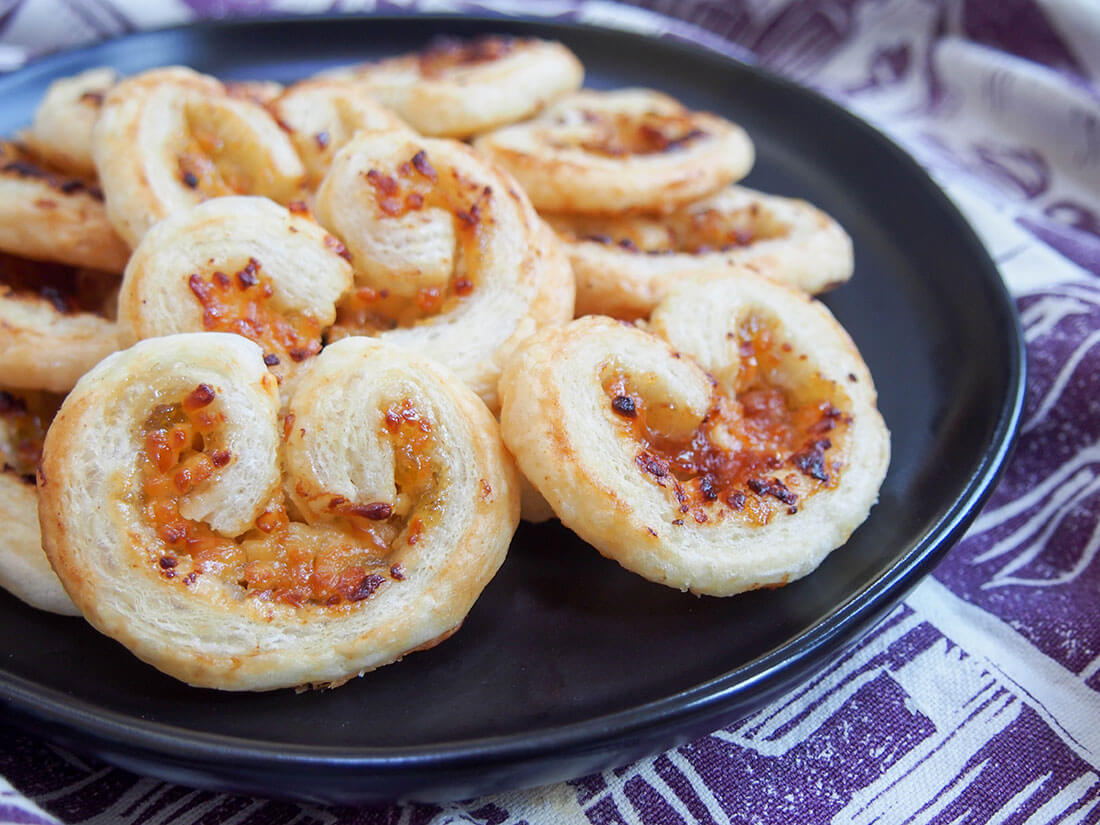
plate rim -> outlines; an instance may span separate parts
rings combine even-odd
[[[893,608],[923,579],[961,537],[996,487],[1016,443],[1026,390],[1026,346],[1015,301],[984,245],[961,211],[921,165],[884,132],[826,95],[749,61],[689,40],[677,31],[653,33],[549,16],[515,15],[480,8],[477,13],[425,13],[409,8],[370,13],[251,16],[206,20],[148,29],[43,56],[0,78],[0,86],[63,73],[68,65],[91,66],[85,59],[133,41],[209,32],[349,21],[384,25],[413,18],[468,26],[562,30],[632,39],[735,67],[817,103],[890,153],[957,229],[961,239],[981,263],[981,279],[997,293],[996,326],[1006,332],[1006,392],[981,460],[970,470],[966,485],[954,495],[951,506],[881,575],[832,608],[829,614],[797,636],[749,661],[686,690],[620,710],[553,727],[424,745],[381,747],[349,745],[300,745],[207,732],[105,710],[52,688],[35,687],[34,681],[0,670],[0,722],[48,727],[48,736],[77,748],[88,742],[94,752],[118,763],[117,748],[184,764],[201,762],[211,767],[246,764],[253,770],[320,767],[345,771],[405,772],[410,770],[473,767],[537,759],[546,755],[597,749],[636,734],[651,740],[656,732],[693,731],[703,723],[715,730],[738,711],[737,700],[760,685],[779,680],[772,693],[784,691],[825,665],[821,657],[834,657],[859,639],[873,621]],[[164,771],[152,770],[147,774],[171,778]]]

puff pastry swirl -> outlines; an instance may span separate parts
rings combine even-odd
[[[677,281],[694,273],[719,273],[746,265],[771,278],[815,295],[850,279],[854,265],[851,239],[839,224],[827,214],[803,200],[770,195],[735,185],[664,215],[591,216],[576,214],[544,214],[566,246],[577,282],[577,314],[605,314],[621,318],[646,317]]]
[[[61,399],[50,394],[37,392],[0,390],[0,517],[4,526],[3,536],[0,540],[0,586],[35,608],[65,615],[79,615],[79,611],[66,594],[43,552],[37,516],[38,499],[35,483],[35,476],[45,434]]]
[[[429,361],[371,339],[347,339],[327,348],[303,377],[280,423],[278,384],[264,367],[259,347],[238,335],[195,333],[145,340],[97,365],[68,396],[47,435],[39,481],[43,546],[70,596],[91,624],[161,670],[193,685],[235,690],[338,684],[454,633],[504,557],[519,517],[515,475],[493,419],[480,401],[448,371]]]
[[[866,518],[884,478],[889,454],[888,432],[877,410],[871,376],[848,336],[823,306],[790,289],[745,272],[740,277],[693,279],[677,288],[654,312],[651,333],[604,317],[589,316],[532,337],[508,365],[501,379],[503,436],[527,478],[538,488],[564,523],[602,553],[648,579],[683,590],[721,596],[784,583],[808,574]]]
[[[52,168],[15,143],[0,141],[0,250],[24,257],[120,273],[128,258],[129,248],[114,230],[108,218],[101,193],[94,181],[62,172]]]
[[[400,131],[372,134],[360,133],[339,152],[316,197],[316,218],[346,244],[356,273],[356,289],[342,302],[333,335],[370,334],[444,362],[465,380],[492,409],[498,405],[496,387],[503,360],[519,342],[544,325],[567,322],[573,315],[573,275],[554,235],[539,218],[517,184],[463,144],[449,140],[421,138]]]
[[[35,112],[32,125],[21,137],[34,153],[55,167],[86,177],[95,177],[96,169],[91,149],[92,132],[105,96],[118,78],[117,72],[109,67],[102,66],[89,69],[73,76],[61,78],[51,83]]]
[[[168,67],[138,74],[115,85],[106,96],[92,135],[92,149],[110,220],[118,232],[132,248],[152,225],[171,213],[213,197],[235,194],[261,195],[285,204],[299,197],[306,172],[290,140],[263,105],[231,96],[218,80],[182,67]]]
[[[263,197],[232,196],[216,198],[172,215],[154,226],[136,247],[125,272],[119,296],[119,330],[124,347],[144,338],[183,332],[213,331],[234,332],[261,344],[266,362],[281,381],[301,371],[321,349],[321,333],[335,320],[337,299],[352,286],[352,272],[342,245],[317,224]]]
[[[539,211],[595,213],[618,213],[640,210],[664,210],[702,198],[747,174],[754,161],[754,146],[743,128],[715,115],[689,110],[668,95],[646,89],[624,89],[603,92],[584,89],[554,103],[535,119],[480,136],[473,145],[515,176]]]
[[[418,131],[426,136],[463,138],[529,117],[555,98],[581,87],[584,70],[579,60],[561,43],[525,38],[486,36],[465,41],[441,37],[419,52],[330,72],[327,76],[351,80],[393,110]]]
[[[0,386],[65,392],[73,386],[79,377],[101,359],[119,348],[117,324],[114,319],[119,277],[108,273],[74,268],[59,264],[30,260],[0,253]]]
[[[289,134],[307,170],[307,188],[315,190],[327,172],[336,152],[346,144],[357,131],[409,130],[408,126],[395,114],[380,104],[360,86],[353,83],[329,79],[313,79],[299,82],[291,86],[267,104],[277,120]]]

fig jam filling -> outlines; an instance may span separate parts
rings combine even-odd
[[[771,326],[750,315],[733,334],[739,341],[741,369],[733,391],[720,389],[702,422],[688,437],[671,438],[649,424],[645,399],[631,388],[629,379],[619,373],[604,385],[613,411],[621,426],[638,445],[635,462],[640,472],[673,492],[678,512],[673,524],[682,524],[685,516],[701,524],[736,512],[738,518],[757,524],[767,524],[777,512],[796,513],[801,502],[818,491],[836,486],[843,468],[836,446],[845,440],[851,419],[832,403],[832,385],[821,378],[808,399],[799,399],[769,378],[789,354],[789,346],[779,342]]]
[[[392,556],[393,543],[403,534],[407,545],[415,545],[438,520],[440,508],[433,495],[439,486],[429,456],[432,443],[432,428],[409,401],[392,405],[385,415],[383,429],[395,448],[396,502],[351,502],[339,496],[326,495],[323,509],[332,520],[318,526],[300,522],[279,495],[243,534],[232,538],[220,535],[203,522],[187,518],[179,511],[186,495],[199,486],[217,480],[218,473],[236,458],[220,444],[219,431],[225,419],[213,403],[217,392],[201,383],[180,402],[156,406],[143,427],[143,448],[138,459],[142,513],[160,541],[150,549],[150,561],[161,576],[191,586],[202,575],[213,575],[254,599],[298,606],[348,607],[369,598],[392,581],[403,581],[406,572]],[[293,417],[287,416],[286,432],[293,429]]]
[[[3,472],[17,475],[25,483],[34,484],[41,457],[45,434],[60,404],[60,397],[42,392],[30,391],[18,394],[0,390],[0,460]]]
[[[30,260],[6,253],[0,252],[0,295],[28,295],[47,302],[60,314],[89,313],[107,317],[120,282],[120,276],[88,269],[77,268],[57,263]]]
[[[413,325],[434,315],[450,311],[475,290],[476,280],[472,273],[480,269],[482,228],[492,220],[485,213],[493,196],[492,187],[476,185],[453,171],[440,174],[432,165],[425,151],[420,150],[407,161],[399,164],[392,175],[373,168],[362,175],[382,218],[397,218],[425,209],[439,209],[452,215],[459,245],[456,270],[445,287],[432,286],[420,289],[411,299],[394,295],[384,288],[360,286],[343,299],[338,308],[337,326],[362,333],[370,334]]]
[[[659,154],[683,149],[700,139],[706,137],[708,133],[695,125],[688,114],[667,115],[650,112],[639,115],[618,113],[612,114],[585,111],[581,117],[592,127],[592,136],[578,143],[578,147],[590,153],[610,157]]]
[[[207,279],[194,272],[189,279],[189,287],[203,308],[203,325],[205,330],[236,333],[256,342],[264,349],[266,365],[273,367],[287,359],[297,364],[321,351],[321,323],[310,315],[282,313],[271,305],[273,288],[261,270],[261,264],[252,257],[244,267],[232,275],[217,271]]]

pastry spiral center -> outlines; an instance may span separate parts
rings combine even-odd
[[[272,306],[273,287],[262,272],[260,262],[250,257],[247,264],[232,276],[220,271],[214,272],[208,281],[196,273],[191,275],[188,282],[191,291],[203,307],[203,325],[205,330],[239,334],[259,344],[265,351],[265,364],[271,367],[279,364],[284,357],[298,364],[321,351],[321,322],[310,315],[283,313]]]
[[[795,393],[775,381],[776,374],[790,354],[790,346],[780,342],[771,325],[750,314],[734,331],[741,360],[735,386],[717,388],[710,408],[697,428],[689,435],[670,438],[648,420],[645,397],[633,390],[628,376],[616,373],[604,386],[617,420],[638,447],[634,462],[641,473],[672,492],[680,516],[689,515],[700,525],[731,511],[753,524],[767,524],[777,512],[796,513],[800,503],[821,489],[835,487],[843,468],[840,445],[852,420],[834,402],[839,400],[832,384],[819,378],[817,386]]]
[[[241,536],[223,537],[204,522],[186,518],[180,510],[184,497],[199,485],[216,482],[219,471],[237,458],[222,446],[219,431],[225,420],[213,404],[216,394],[207,384],[200,384],[180,402],[156,407],[143,426],[144,447],[138,462],[143,514],[158,538],[148,557],[160,575],[192,586],[200,575],[212,575],[249,597],[297,606],[345,607],[369,598],[390,582],[404,580],[404,569],[391,550],[401,534],[406,545],[415,545],[439,517],[430,492],[437,482],[430,458],[432,430],[409,402],[391,407],[384,419],[384,428],[394,444],[397,501],[356,503],[335,495],[325,495],[322,509],[331,520],[319,524],[304,523],[279,495]],[[286,416],[285,429],[289,432],[296,425],[292,416]]]
[[[362,286],[352,292],[338,308],[338,324],[372,332],[381,332],[395,328],[412,326],[418,321],[434,315],[451,311],[460,301],[473,293],[482,261],[482,228],[492,220],[490,211],[493,192],[491,186],[480,186],[451,169],[440,173],[432,165],[425,150],[419,150],[408,160],[398,164],[392,174],[373,167],[363,175],[381,219],[400,219],[413,213],[435,210],[451,215],[457,242],[454,271],[446,282],[420,287],[412,298],[396,295],[384,287]]]
[[[631,155],[652,155],[679,150],[706,136],[707,132],[697,126],[691,117],[683,114],[663,114],[655,112],[646,112],[642,114],[624,113],[606,113],[584,110],[580,115],[583,123],[591,129],[590,135],[577,141],[577,146],[590,153],[610,157],[623,157]]]
[[[189,103],[184,109],[188,132],[177,162],[180,181],[187,187],[209,198],[270,190],[274,177],[271,173],[257,168],[256,164],[245,157],[245,153],[254,148],[244,134],[233,134],[240,129],[232,115],[221,109],[216,102]]]

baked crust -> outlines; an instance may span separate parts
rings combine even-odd
[[[875,405],[875,393],[870,374],[851,341],[824,306],[789,288],[746,272],[739,277],[693,278],[678,286],[655,311],[648,331],[595,315],[538,334],[524,344],[502,375],[502,434],[526,477],[538,488],[564,523],[605,555],[652,581],[692,592],[723,596],[756,588],[778,586],[808,574],[867,517],[886,472],[890,438]],[[776,447],[787,428],[793,431],[788,448]]]
[[[268,104],[277,121],[287,130],[307,170],[307,188],[316,189],[327,172],[337,151],[345,145],[357,131],[409,130],[408,126],[394,113],[380,104],[361,86],[350,82],[328,79],[312,79],[293,84]]]
[[[91,148],[92,132],[105,95],[118,79],[118,73],[112,68],[104,66],[92,68],[73,76],[61,78],[51,83],[35,112],[32,124],[21,136],[22,141],[39,157],[58,169],[88,178],[95,178],[96,170]]]
[[[80,376],[105,356],[119,348],[117,326],[114,317],[119,278],[109,273],[72,268],[65,265],[30,260],[0,253],[0,386],[65,392],[71,388]]]
[[[305,170],[291,142],[264,107],[250,100],[232,97],[218,80],[182,67],[170,67],[144,72],[117,83],[108,93],[93,131],[93,153],[111,223],[132,248],[154,223],[172,213],[213,197],[235,194],[261,195],[285,204],[301,196]]]
[[[619,318],[639,318],[647,316],[676,282],[692,274],[717,274],[747,266],[772,279],[815,295],[851,279],[854,263],[851,239],[839,224],[827,214],[803,200],[768,195],[735,184],[710,197],[663,215],[588,216],[577,214],[544,214],[545,219],[556,229],[568,253],[577,283],[577,314],[604,314]]]
[[[313,221],[262,197],[231,196],[216,198],[167,217],[149,231],[135,249],[125,273],[119,296],[119,330],[124,347],[144,338],[184,332],[217,331],[236,332],[260,344],[274,374],[284,381],[308,366],[321,348],[321,333],[335,321],[337,300],[352,286],[352,270],[341,244]]]
[[[496,386],[503,360],[518,343],[542,326],[564,323],[572,317],[574,294],[572,273],[555,237],[539,218],[517,184],[462,143],[393,132],[358,135],[338,153],[316,196],[316,218],[346,244],[356,273],[356,290],[342,303],[332,337],[369,334],[440,360],[465,380],[492,409],[498,406]]]
[[[715,115],[689,110],[669,96],[649,89],[623,89],[611,91],[582,90],[556,102],[533,120],[500,129],[477,138],[473,145],[515,176],[539,211],[612,214],[641,210],[665,210],[703,198],[749,173],[754,159],[753,143],[741,127]]]
[[[465,138],[533,115],[551,101],[580,87],[584,73],[581,63],[562,43],[502,36],[488,36],[466,41],[443,37],[421,51],[381,61],[334,70],[325,76],[353,81],[399,115],[421,134],[434,137]]]
[[[518,520],[516,476],[490,413],[462,383],[441,366],[373,339],[348,339],[330,346],[304,375],[280,424],[278,391],[256,345],[239,336],[201,332],[146,340],[105,360],[83,379],[66,400],[47,436],[39,485],[43,546],[72,600],[92,624],[162,671],[193,685],[232,690],[260,690],[303,685],[334,685],[388,663],[453,631],[502,562]],[[161,494],[158,421],[174,420],[196,404],[212,424],[201,450],[218,469],[173,503]],[[359,559],[360,567],[325,568],[346,557]],[[288,572],[304,566],[311,574],[297,578]],[[198,466],[195,451],[182,461]],[[284,509],[284,489],[294,505]],[[386,537],[388,550],[373,543]],[[157,514],[178,507],[172,517]]]
[[[129,254],[129,248],[114,230],[108,218],[99,188],[92,179],[77,177],[54,169],[16,143],[0,141],[0,250],[23,257],[121,273]]]
[[[65,615],[79,615],[79,611],[68,597],[43,552],[37,516],[37,496],[34,473],[45,432],[61,399],[45,393],[0,390],[0,517],[4,525],[3,537],[0,541],[0,586],[35,608]]]

